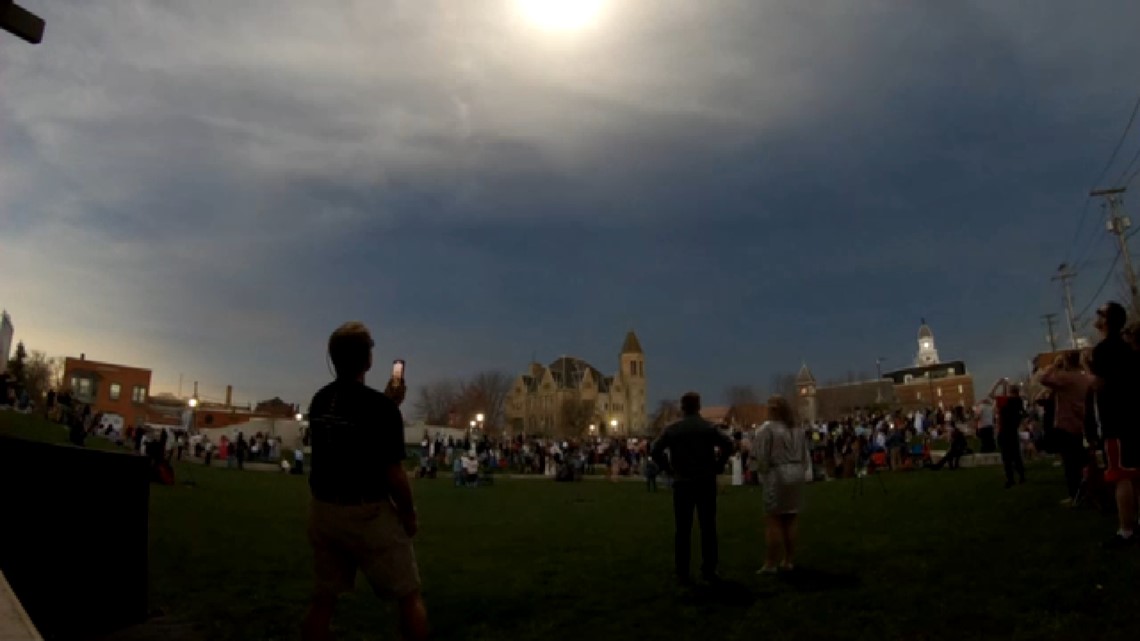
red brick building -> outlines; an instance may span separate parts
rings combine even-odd
[[[201,429],[224,428],[258,419],[284,419],[293,420],[298,409],[297,405],[289,404],[278,398],[260,402],[256,407],[249,405],[236,405],[232,402],[233,386],[227,386],[225,400],[221,402],[199,399],[199,403],[190,414],[194,427]],[[167,394],[151,397],[149,405],[148,422],[157,424],[184,425],[183,416],[189,409],[189,399]]]
[[[121,417],[125,425],[133,425],[147,421],[147,404],[152,372],[148,369],[88,360],[82,355],[78,358],[67,357],[64,361],[63,386],[70,390],[74,399],[81,403],[92,405],[94,411]]]
[[[800,418],[809,422],[835,420],[850,414],[875,408],[888,408],[909,411],[935,408],[948,410],[960,407],[968,409],[975,405],[974,382],[963,361],[941,362],[931,328],[923,320],[918,333],[918,352],[913,367],[883,373],[880,379],[818,388],[815,379],[805,364],[796,378],[799,397],[798,408]]]

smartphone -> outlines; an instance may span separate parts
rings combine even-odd
[[[392,377],[393,379],[402,381],[404,377],[405,361],[401,359],[393,360]]]

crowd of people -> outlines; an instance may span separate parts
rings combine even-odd
[[[1127,332],[1125,308],[1111,302],[1097,310],[1096,327],[1102,338],[1092,350],[1066,352],[1034,372],[1030,385],[1044,390],[1030,399],[1009,379],[999,380],[976,408],[885,413],[858,413],[828,424],[798,424],[788,401],[776,395],[767,401],[768,421],[756,428],[734,431],[701,419],[699,394],[687,393],[681,398],[682,417],[652,441],[632,438],[553,439],[519,435],[501,440],[423,435],[417,475],[435,477],[439,469],[452,469],[455,485],[474,488],[488,483],[499,470],[545,475],[570,482],[601,468],[610,479],[643,475],[649,491],[656,491],[656,478],[663,475],[671,489],[675,526],[674,564],[678,581],[688,586],[693,515],[700,523],[702,579],[717,582],[718,553],[716,523],[717,477],[731,469],[732,483],[761,485],[765,518],[765,558],[758,575],[793,571],[804,486],[814,480],[849,478],[880,471],[957,469],[972,449],[968,436],[975,436],[978,454],[1000,453],[1007,490],[1026,480],[1024,459],[1042,451],[1057,455],[1064,470],[1065,505],[1091,504],[1116,511],[1120,525],[1105,547],[1122,547],[1136,543],[1140,487],[1140,359],[1135,332]],[[427,619],[412,540],[420,527],[404,463],[407,457],[400,407],[407,387],[393,378],[382,393],[364,384],[374,342],[365,327],[353,322],[338,329],[329,339],[329,354],[338,378],[317,393],[310,406],[312,458],[309,480],[312,497],[309,536],[314,551],[315,589],[303,627],[305,639],[326,639],[337,595],[351,589],[356,572],[363,571],[378,593],[398,600],[402,633],[409,638],[425,638]],[[216,455],[240,468],[248,460],[273,461],[281,456],[281,442],[264,433],[222,441],[218,448],[170,430],[126,430],[122,438],[160,467],[187,454],[207,461]],[[67,426],[75,443],[100,432],[102,418],[89,407],[54,393],[48,397],[44,413]],[[947,449],[938,462],[933,460],[933,444],[945,442]]]

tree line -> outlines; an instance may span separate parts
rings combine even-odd
[[[7,363],[7,373],[18,394],[25,391],[32,402],[40,406],[49,389],[58,388],[61,383],[64,361],[59,357],[48,357],[45,352],[36,350],[28,351],[22,341],[17,343],[14,354]]]
[[[729,385],[724,391],[723,396],[727,404],[735,409],[735,419],[743,425],[759,424],[764,416],[767,399],[770,395],[779,395],[789,400],[794,410],[798,393],[795,372],[782,372],[771,375],[767,386],[744,384]],[[681,414],[678,400],[669,399],[660,401],[650,422],[651,431],[656,434],[670,424],[681,418]]]
[[[475,374],[465,379],[458,378],[437,380],[420,387],[416,395],[413,407],[419,418],[429,425],[453,425],[464,428],[480,413],[484,415],[484,427],[490,430],[497,430],[505,425],[506,400],[511,390],[513,377],[501,371],[487,370]]]

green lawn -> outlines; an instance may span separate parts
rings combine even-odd
[[[428,604],[438,639],[534,640],[581,639],[955,639],[1135,639],[1132,614],[1140,610],[1140,592],[1132,588],[1140,566],[1140,548],[1111,552],[1097,548],[1114,527],[1110,516],[1058,508],[1062,492],[1059,468],[1032,466],[1029,484],[1004,492],[998,468],[885,474],[886,495],[873,478],[865,481],[865,495],[853,499],[851,480],[812,485],[802,526],[801,580],[757,577],[762,544],[760,491],[729,487],[720,499],[722,575],[737,584],[721,591],[680,592],[671,583],[672,526],[669,491],[650,496],[638,483],[511,481],[473,491],[453,488],[445,478],[415,482],[422,526],[417,545]],[[307,489],[303,479],[278,474],[195,468],[196,486],[153,487],[151,521],[152,603],[173,616],[197,622],[202,639],[293,639],[311,581],[310,556],[304,534]],[[343,639],[392,639],[393,613],[361,585],[342,601],[337,627]],[[0,431],[29,432],[0,413]]]

